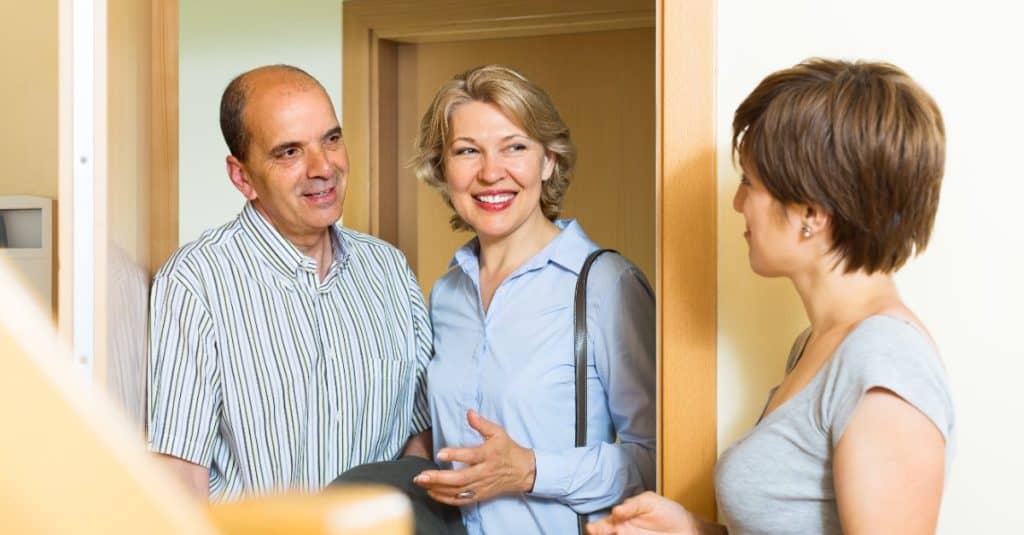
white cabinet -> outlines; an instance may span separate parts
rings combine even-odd
[[[0,196],[0,261],[12,266],[14,270],[37,296],[45,310],[52,311],[54,295],[53,290],[55,277],[53,222],[54,201],[48,198],[27,196]],[[0,287],[0,297],[4,293]]]

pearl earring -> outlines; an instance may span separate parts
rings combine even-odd
[[[812,230],[808,225],[804,224],[801,229],[801,233],[804,238],[810,238],[812,235]]]

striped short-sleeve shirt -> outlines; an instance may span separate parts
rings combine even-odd
[[[395,459],[409,437],[430,427],[425,390],[425,370],[432,353],[432,338],[421,291],[401,252],[379,240],[338,226],[332,227],[335,256],[325,279],[320,281],[316,264],[283,238],[249,203],[235,221],[207,232],[181,249],[159,271],[152,286],[148,375],[148,441],[150,449],[210,468],[210,499],[220,500],[284,489],[319,490],[348,468],[364,463]]]

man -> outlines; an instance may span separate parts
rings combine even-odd
[[[421,292],[402,255],[387,243],[336,225],[341,215],[348,170],[347,153],[332,103],[320,83],[296,67],[279,65],[258,68],[240,75],[228,85],[221,100],[221,128],[230,151],[227,161],[229,179],[248,201],[236,220],[207,232],[175,253],[156,275],[151,295],[148,443],[199,498],[217,500],[287,488],[318,491],[346,469],[365,463],[394,459],[401,454],[431,457],[425,379],[432,339]]]

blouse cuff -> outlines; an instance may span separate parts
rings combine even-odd
[[[568,456],[564,453],[544,452],[535,449],[535,478],[533,490],[529,493],[533,496],[544,498],[560,498],[567,494],[571,479],[571,473],[565,469],[574,463],[569,462]]]

